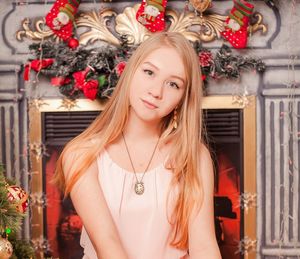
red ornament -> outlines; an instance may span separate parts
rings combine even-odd
[[[10,186],[8,186],[7,189],[8,192],[7,197],[10,202],[12,202],[16,203],[16,207],[19,212],[24,213],[25,213],[26,209],[28,206],[28,195],[21,187],[14,185]]]
[[[71,38],[68,42],[68,46],[73,49],[76,49],[79,45],[79,41],[77,39],[73,38]]]

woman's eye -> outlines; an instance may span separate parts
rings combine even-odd
[[[147,74],[151,76],[152,75],[154,74],[153,71],[146,69],[142,70]]]
[[[173,87],[179,89],[179,87],[177,83],[173,82],[169,82],[169,84],[173,89]]]

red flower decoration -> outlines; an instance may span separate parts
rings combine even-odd
[[[201,51],[199,54],[199,58],[200,66],[203,67],[207,67],[211,65],[213,61],[213,57],[211,52],[209,51]]]
[[[120,61],[122,62],[118,63],[116,67],[115,67],[117,75],[120,76],[125,68],[126,64],[126,62],[124,61]]]
[[[86,97],[91,100],[95,100],[97,95],[98,89],[98,81],[96,80],[90,80],[86,82],[85,82],[83,86],[83,92]]]
[[[84,86],[85,82],[86,84],[85,78],[86,80],[86,76],[90,69],[88,67],[87,69],[83,71],[79,71],[72,74],[74,75],[72,75],[75,80],[75,82],[74,87],[80,90],[82,90]]]
[[[99,84],[97,80],[94,80],[94,79],[86,81],[86,77],[91,68],[89,67],[87,67],[84,71],[80,71],[73,73],[73,77],[75,80],[75,82],[74,87],[82,91],[83,91],[84,95],[89,99],[92,100],[96,99]]]

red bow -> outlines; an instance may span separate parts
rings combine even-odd
[[[98,90],[98,81],[93,79],[91,80],[86,81],[86,77],[89,71],[90,71],[90,67],[87,67],[84,71],[80,71],[73,73],[73,77],[75,80],[75,82],[74,87],[82,91],[86,97],[92,100],[96,99],[97,94]]]
[[[37,72],[44,68],[48,68],[47,67],[53,64],[54,60],[55,59],[37,59],[32,61],[28,64],[26,64],[24,74],[24,80],[26,81],[30,80],[29,79],[30,70],[32,69]]]

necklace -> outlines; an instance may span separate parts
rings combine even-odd
[[[134,166],[133,163],[132,159],[129,152],[128,146],[126,142],[125,137],[122,131],[122,135],[126,149],[131,165],[134,172],[135,178],[136,178],[136,182],[134,186],[134,189],[136,194],[141,195],[144,193],[145,187],[143,181],[144,176],[150,165],[156,150],[160,139],[159,137],[158,140],[153,151],[149,161],[145,170],[140,180],[138,179],[136,171]]]

